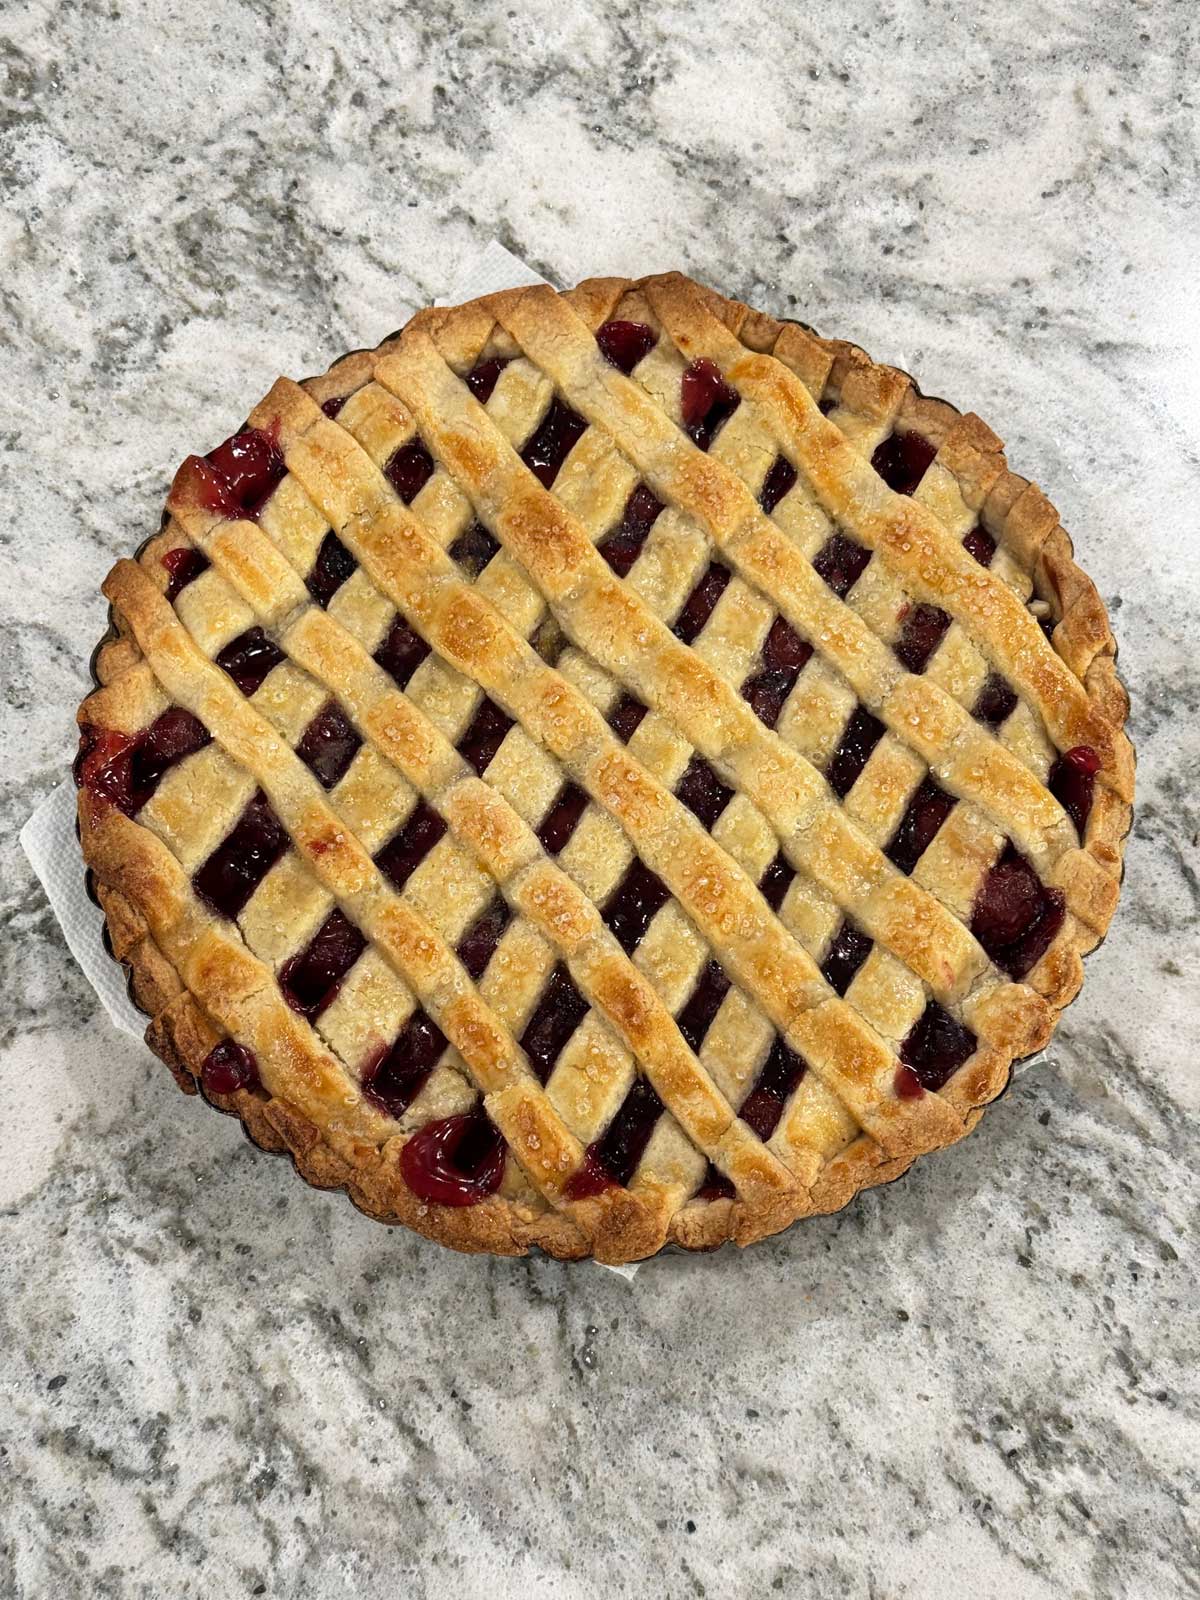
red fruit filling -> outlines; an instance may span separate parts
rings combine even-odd
[[[260,1081],[256,1058],[252,1052],[231,1039],[225,1039],[216,1045],[203,1062],[201,1068],[201,1081],[206,1091],[212,1094],[229,1095],[240,1089],[257,1086]]]
[[[334,909],[306,948],[286,962],[279,975],[280,986],[290,1006],[311,1021],[329,1006],[335,998],[346,975],[367,946],[365,938],[340,910]]]
[[[769,514],[794,485],[797,477],[797,470],[786,457],[780,455],[775,460],[764,482],[760,495],[760,503],[764,511]]]
[[[705,1175],[694,1196],[696,1200],[711,1201],[735,1197],[736,1192],[733,1184],[713,1163],[709,1162]]]
[[[296,748],[296,754],[310,769],[324,788],[332,789],[342,778],[362,743],[360,736],[338,704],[331,700],[310,721]]]
[[[580,1167],[567,1182],[563,1193],[570,1200],[580,1200],[592,1197],[615,1185],[615,1181],[603,1167],[593,1146],[587,1148]]]
[[[972,1053],[976,1042],[974,1034],[935,1001],[930,1001],[904,1040],[899,1053],[902,1064],[896,1075],[894,1086],[900,1098],[917,1098],[921,1092],[939,1090]]]
[[[486,404],[502,371],[508,364],[508,358],[491,358],[480,363],[468,373],[465,380],[475,398],[482,404]]]
[[[656,337],[652,329],[644,324],[630,321],[614,320],[604,324],[597,330],[596,340],[606,361],[628,376],[655,345]]]
[[[331,529],[324,537],[313,566],[306,580],[306,585],[318,605],[326,607],[336,592],[355,570],[357,562]]]
[[[865,569],[871,558],[871,551],[841,533],[832,536],[813,559],[814,568],[840,598],[844,598]]]
[[[376,865],[397,891],[401,890],[424,858],[446,833],[446,822],[425,801],[421,799],[397,832],[382,848],[375,858]]]
[[[708,450],[721,426],[738,406],[740,398],[737,393],[724,379],[715,363],[707,358],[699,358],[686,368],[681,377],[681,404],[683,427],[700,449]]]
[[[608,1182],[628,1186],[662,1111],[662,1102],[647,1079],[637,1077],[616,1115],[603,1135],[588,1147],[583,1168],[572,1179],[567,1191],[575,1198],[580,1198],[580,1188],[586,1184],[590,1193],[597,1192],[593,1186],[607,1177]]]
[[[1060,755],[1054,763],[1049,776],[1049,788],[1071,818],[1082,840],[1093,800],[1096,774],[1100,771],[1101,761],[1096,751],[1089,746],[1077,746]]]
[[[185,757],[205,747],[212,740],[202,722],[181,707],[170,707],[148,728],[133,736],[88,724],[83,727],[74,770],[76,784],[112,804],[132,818],[152,796],[166,772]]]
[[[892,435],[877,447],[872,457],[872,465],[890,488],[901,494],[912,495],[937,453],[937,446],[923,436],[913,431],[902,431]]]
[[[997,966],[1014,978],[1022,978],[1039,960],[1061,928],[1065,915],[1065,897],[1061,889],[1044,886],[1033,868],[1009,841],[979,890],[972,912],[971,930]]]
[[[775,1130],[787,1101],[806,1071],[806,1062],[777,1034],[772,1048],[755,1084],[739,1109],[739,1115],[762,1140],[769,1139]]]
[[[177,547],[164,553],[160,561],[170,576],[165,593],[167,601],[173,603],[184,588],[210,566],[208,558],[196,547]]]
[[[894,645],[895,654],[905,668],[915,674],[922,673],[949,627],[951,619],[948,613],[934,605],[920,603],[910,609],[904,618],[901,632]]]
[[[662,509],[662,505],[645,484],[639,484],[634,488],[625,507],[621,523],[599,544],[598,549],[612,570],[620,577],[626,576],[640,553],[650,530]]]
[[[386,1048],[363,1070],[362,1079],[366,1097],[388,1114],[397,1117],[410,1105],[423,1086],[446,1046],[445,1037],[426,1013],[418,1008],[390,1048]]]
[[[564,461],[587,427],[587,421],[556,395],[539,425],[521,452],[522,459],[546,489],[551,487]]]
[[[744,682],[741,694],[767,728],[774,728],[784,705],[800,672],[812,655],[812,648],[781,615],[775,619],[763,647],[761,669]]]
[[[272,670],[284,660],[283,652],[267,636],[261,627],[255,625],[226,645],[215,658],[217,664],[230,675],[243,694],[249,696],[255,693]]]
[[[188,470],[198,504],[227,518],[256,519],[266,501],[286,472],[276,429],[247,428],[225,440],[205,457],[189,457],[183,470]]]
[[[976,526],[962,540],[964,546],[979,564],[985,567],[990,565],[996,550],[995,540],[980,526]]]
[[[428,1203],[459,1207],[481,1203],[498,1190],[503,1177],[506,1154],[505,1143],[480,1105],[472,1112],[435,1121],[420,1129],[404,1146],[400,1160],[403,1177],[415,1196]]]
[[[262,879],[288,848],[289,836],[262,792],[258,791],[252,798],[233,830],[195,873],[193,883],[199,896],[219,914],[232,919],[240,913]]]
[[[394,452],[384,468],[385,475],[405,505],[410,504],[435,471],[433,459],[423,443],[419,439],[402,446]]]

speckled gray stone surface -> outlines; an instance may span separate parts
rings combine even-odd
[[[1197,1037],[1200,384],[1196,106],[1200,29],[1191,0],[983,6],[857,0],[830,7],[414,4],[389,15],[310,3],[77,4],[5,10],[0,615],[4,626],[0,1238],[0,1595],[417,1595],[1005,1597],[1160,1600],[1197,1593]],[[990,1112],[980,1132],[896,1185],[747,1253],[651,1263],[631,1286],[591,1266],[474,1261],[366,1223],[340,1197],[308,1191],[111,1030],[71,961],[17,846],[14,831],[64,770],[107,566],[152,528],[173,465],[228,433],[280,370],[302,375],[393,328],[493,234],[557,280],[678,265],[740,297],[855,339],[994,424],[1018,468],[1047,486],[1116,616],[1140,755],[1140,802],[1122,911],[1049,1055]]]

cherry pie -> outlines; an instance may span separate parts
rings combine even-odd
[[[1134,769],[1107,614],[1042,492],[1009,471],[996,436],[890,367],[672,275],[517,290],[415,317],[400,334],[302,384],[280,379],[241,431],[176,474],[162,531],[105,581],[115,629],[99,650],[76,765],[83,850],[154,1047],[185,1088],[238,1115],[259,1146],[288,1150],[308,1181],[345,1188],[360,1209],[463,1249],[631,1261],[663,1247],[747,1243],[847,1200],[970,1130],[1021,1056],[1043,1046],[1114,912]]]

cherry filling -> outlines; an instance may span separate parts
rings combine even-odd
[[[795,872],[784,856],[780,853],[771,862],[764,873],[759,885],[760,891],[773,911],[779,910],[795,877]]]
[[[445,1037],[426,1013],[419,1008],[410,1018],[392,1046],[364,1069],[362,1082],[367,1097],[390,1116],[399,1117],[420,1091],[447,1044]]]
[[[185,757],[207,746],[212,741],[208,731],[196,717],[181,707],[170,707],[161,714],[136,744],[131,758],[131,792],[135,811],[139,809],[157,788],[164,774]]]
[[[710,832],[731,799],[734,792],[722,782],[713,768],[702,756],[694,755],[676,787],[675,794]]]
[[[500,547],[499,543],[484,525],[476,521],[461,535],[451,543],[448,553],[453,560],[462,567],[472,581],[488,566]]]
[[[844,598],[864,571],[871,558],[871,552],[853,540],[839,533],[832,536],[813,559],[814,568],[840,599]]]
[[[940,1090],[952,1075],[972,1054],[976,1041],[973,1033],[935,1001],[930,1001],[903,1042],[900,1051],[901,1065],[895,1076],[894,1087],[899,1098],[918,1098],[923,1092]]]
[[[482,404],[486,404],[490,398],[501,373],[509,363],[507,358],[496,357],[483,361],[468,373],[465,380],[474,397]]]
[[[776,457],[760,491],[760,504],[765,513],[770,514],[776,506],[796,483],[797,470],[788,459],[781,455]]]
[[[402,890],[414,871],[445,834],[447,826],[443,818],[422,799],[417,804],[405,822],[374,858],[376,865],[397,891]]]
[[[334,909],[306,948],[288,961],[280,971],[279,982],[289,1006],[312,1021],[335,1000],[344,978],[366,947],[366,939],[340,910]]]
[[[638,1076],[612,1122],[603,1135],[588,1148],[587,1155],[596,1168],[612,1182],[627,1187],[640,1161],[663,1108],[661,1100],[647,1079]]]
[[[558,855],[571,837],[588,803],[587,793],[572,782],[568,782],[562,788],[546,813],[536,831],[539,840],[545,850],[552,855]]]
[[[734,1198],[736,1191],[731,1181],[710,1161],[703,1179],[693,1198],[697,1200],[712,1202],[719,1199]]]
[[[872,466],[890,488],[901,494],[910,495],[914,492],[937,453],[937,446],[916,432],[902,431],[891,435],[878,446],[872,456]]]
[[[296,749],[296,754],[310,769],[325,789],[332,789],[342,778],[362,743],[360,736],[338,704],[331,699],[308,724]]]
[[[397,614],[392,623],[386,636],[374,654],[374,660],[390,674],[401,689],[405,688],[417,667],[430,654],[430,647],[415,631],[410,628],[401,615]]]
[[[995,542],[982,526],[976,526],[965,535],[962,542],[967,550],[980,565],[989,567],[994,556],[996,547]]]
[[[701,358],[688,365],[681,377],[681,407],[684,430],[701,450],[708,450],[721,426],[738,406],[740,398],[736,391],[725,381],[715,363],[710,358]]]
[[[240,1089],[259,1086],[260,1080],[256,1058],[252,1051],[226,1038],[216,1045],[205,1058],[201,1066],[201,1080],[204,1088],[209,1094],[230,1095]]]
[[[602,909],[602,918],[627,955],[631,955],[654,917],[671,896],[660,878],[638,858],[634,858],[620,882]]]
[[[763,1140],[769,1139],[775,1130],[787,1101],[806,1071],[806,1062],[788,1046],[780,1035],[776,1035],[771,1051],[755,1085],[739,1110],[740,1118]]]
[[[628,743],[646,715],[648,708],[642,703],[626,693],[619,699],[608,717],[608,724],[614,733],[622,743]]]
[[[284,654],[265,633],[261,627],[255,625],[226,645],[215,658],[217,664],[229,674],[244,695],[249,696],[256,692],[272,670],[284,660]]]
[[[459,751],[479,776],[483,774],[490,763],[513,724],[513,720],[493,702],[485,697],[458,746]]]
[[[184,588],[210,566],[208,558],[196,547],[178,547],[165,552],[160,561],[170,576],[164,597],[172,604]]]
[[[385,475],[405,505],[410,504],[432,475],[434,468],[433,459],[425,446],[418,438],[395,450],[384,469]]]
[[[593,1197],[614,1186],[614,1180],[602,1166],[594,1147],[590,1146],[585,1150],[582,1164],[565,1185],[564,1194],[569,1200],[581,1200]]]
[[[656,335],[650,327],[644,324],[630,321],[612,320],[602,325],[596,332],[596,339],[605,360],[628,376],[656,344]]]
[[[276,428],[269,431],[248,427],[225,440],[204,458],[191,457],[187,463],[193,470],[199,504],[227,518],[255,520],[269,497],[286,472]]]
[[[731,987],[731,981],[717,961],[710,958],[688,1000],[676,1019],[679,1030],[693,1052],[698,1052],[709,1029]]]
[[[984,680],[972,710],[972,716],[977,720],[993,728],[999,727],[1011,714],[1017,704],[1017,694],[1000,674],[993,672]]]
[[[839,996],[844,995],[873,947],[870,937],[845,920],[839,929],[821,966],[822,975]]]
[[[348,396],[333,396],[321,403],[321,409],[325,416],[331,420],[336,419],[344,405]]]
[[[955,804],[955,798],[942,789],[928,774],[915,791],[886,852],[887,856],[898,869],[907,875],[911,874],[921,856],[931,843]]]
[[[539,425],[521,453],[522,459],[546,489],[551,487],[564,461],[587,427],[587,421],[556,395]]]
[[[812,646],[802,638],[783,617],[779,616],[774,620],[763,647],[761,669],[743,684],[742,695],[762,722],[769,728],[775,727],[783,707],[801,671],[812,655]]]
[[[843,799],[857,780],[884,731],[884,725],[863,707],[858,706],[849,721],[827,770],[827,779],[835,794]]]
[[[484,973],[512,916],[511,910],[503,897],[497,896],[489,904],[468,930],[459,943],[457,953],[472,980],[477,981]]]
[[[686,600],[672,627],[672,631],[681,642],[690,645],[706,625],[714,609],[730,580],[730,569],[718,563],[713,563],[706,570]]]
[[[355,559],[331,529],[324,537],[313,566],[305,581],[310,593],[318,605],[327,607],[334,594],[352,574],[356,567]]]
[[[96,797],[107,801],[128,814],[132,802],[130,776],[131,754],[137,736],[87,723],[81,725],[78,751],[73,764],[73,777],[77,788],[85,788]]]
[[[913,1069],[906,1065],[902,1064],[897,1067],[894,1076],[893,1087],[898,1099],[918,1099],[924,1095],[925,1089]]]
[[[1096,777],[1101,765],[1100,756],[1090,746],[1077,746],[1060,755],[1053,764],[1049,777],[1049,789],[1069,815],[1082,839],[1092,804]]]
[[[74,769],[75,782],[131,817],[136,815],[155,792],[165,773],[180,761],[211,743],[211,737],[202,723],[182,707],[169,707],[146,729],[133,736],[87,724],[81,730],[80,746]]]
[[[621,522],[597,547],[611,569],[620,577],[626,576],[640,553],[651,528],[664,507],[645,484],[638,484],[631,493],[624,510]]]
[[[588,1004],[578,990],[565,965],[560,962],[554,968],[544,991],[519,1041],[541,1082],[546,1083],[561,1051],[587,1012]]]
[[[985,878],[974,903],[970,928],[993,962],[1013,978],[1022,978],[1044,954],[1061,927],[1065,916],[1065,897],[1061,889],[1044,886],[1033,868],[1010,841]]]
[[[197,894],[218,913],[232,920],[239,914],[263,878],[288,847],[289,836],[270,806],[264,794],[259,790],[249,803],[233,830],[195,873],[193,881]]]
[[[498,1190],[504,1176],[506,1145],[480,1104],[472,1112],[431,1122],[417,1132],[404,1146],[399,1159],[403,1178],[415,1196],[428,1203],[459,1207],[481,1203]]]
[[[915,674],[924,672],[926,665],[950,626],[951,618],[944,610],[931,604],[921,603],[909,609],[903,620],[902,630],[893,647],[897,657],[906,669]]]

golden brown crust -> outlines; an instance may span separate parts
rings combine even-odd
[[[561,297],[543,289],[509,291],[453,309],[424,311],[374,352],[356,352],[301,388],[281,381],[251,420],[277,432],[300,498],[260,529],[204,513],[187,472],[175,483],[172,526],[108,580],[116,630],[95,656],[97,686],[79,720],[135,734],[171,702],[194,712],[270,798],[319,888],[346,909],[451,1040],[515,1158],[499,1194],[465,1209],[422,1204],[403,1183],[398,1155],[412,1129],[388,1124],[316,1032],[287,1010],[265,965],[215,923],[160,840],[81,791],[81,834],[116,956],[130,968],[133,998],[152,1016],[146,1041],[193,1093],[206,1055],[226,1032],[256,1047],[268,1086],[206,1099],[237,1116],[261,1148],[286,1151],[309,1183],[345,1189],[360,1210],[464,1250],[633,1260],[672,1242],[692,1250],[753,1241],[901,1173],[917,1155],[961,1138],[1007,1081],[1013,1059],[1043,1045],[1115,909],[1134,779],[1126,709],[1105,609],[1043,494],[1008,470],[1000,443],[979,419],[921,395],[907,375],[673,275],[637,281],[594,279]],[[748,1085],[719,1057],[698,1061],[671,1015],[683,1001],[666,942],[644,974],[616,946],[569,875],[539,852],[517,793],[459,776],[453,744],[373,667],[358,613],[308,610],[301,557],[327,525],[438,653],[502,702],[662,877],[701,938],[716,947],[749,1006],[743,1028],[768,1018],[811,1068],[767,1145],[734,1112]],[[278,732],[206,662],[239,618],[264,624],[295,663],[331,689],[383,761],[439,811],[519,915],[566,962],[598,1021],[586,1076],[561,1068],[548,1093],[529,1074],[502,1001],[461,982],[442,934],[387,886]],[[593,546],[639,477],[679,516],[683,550],[703,533],[735,570],[731,593],[770,596],[830,665],[811,708],[832,704],[838,672],[888,730],[872,762],[878,816],[855,796],[833,801],[799,729],[765,731],[731,686],[741,624],[702,652],[678,645],[663,623],[667,596],[613,579]],[[807,498],[783,532],[756,506],[750,433],[740,456],[732,428],[708,457],[686,450],[662,393],[606,370],[589,332],[614,315],[662,328],[671,360],[712,360],[744,397],[743,418],[800,467]],[[952,883],[985,848],[988,827],[1008,833],[1068,899],[1063,929],[1024,983],[1001,982],[963,924]],[[970,720],[952,682],[903,674],[874,630],[899,579],[917,599],[937,603],[1013,681],[1033,719],[1005,745]],[[549,398],[529,387],[483,412],[458,379],[481,358],[529,356],[592,427],[553,495],[540,488],[510,449]],[[630,1186],[571,1200],[566,1182],[637,1069],[648,1075],[668,1109]],[[881,853],[880,831],[924,762],[961,802],[943,883],[899,876]],[[940,1092],[906,1102],[891,1087],[896,1048],[930,993],[964,1017],[979,1045]],[[850,605],[828,593],[808,562],[829,516],[880,557],[877,593]],[[670,792],[690,747],[706,755],[747,806],[715,845]],[[1103,761],[1082,842],[1044,786],[1046,751],[1089,743]],[[418,519],[387,490],[379,468],[416,425],[449,476]],[[892,430],[922,433],[939,451],[915,498],[899,505],[865,460]],[[831,995],[817,969],[839,908],[877,941],[846,1001]],[[192,541],[214,564],[208,613],[167,604],[161,554]],[[437,539],[479,514],[503,546],[489,584],[467,585]],[[809,887],[774,916],[755,887],[764,839],[775,839]],[[622,748],[599,715],[617,685],[649,703],[659,738]],[[576,670],[546,668],[524,638],[549,599]],[[964,517],[979,520],[999,546],[994,571],[973,567],[959,545]],[[694,1200],[697,1150],[735,1182],[736,1199]],[[1026,602],[1054,617],[1052,649]],[[352,396],[337,427],[318,409]]]

